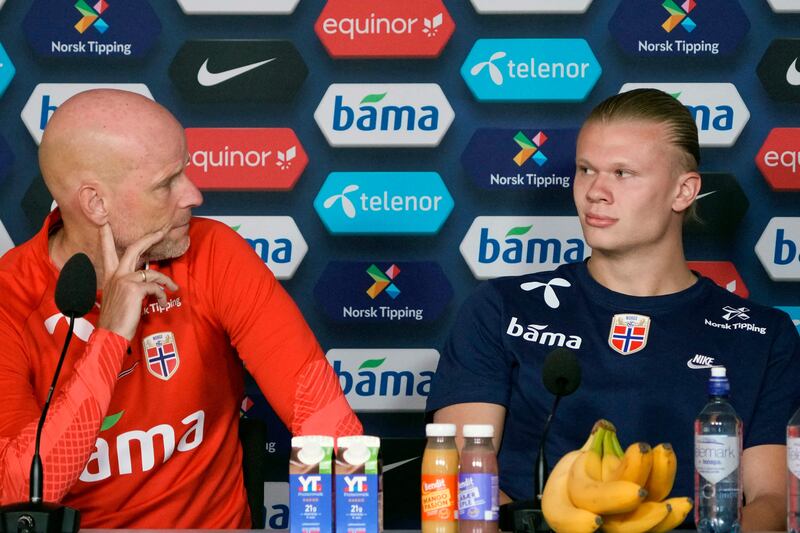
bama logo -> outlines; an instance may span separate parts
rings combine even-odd
[[[331,84],[314,113],[315,121],[331,146],[362,147],[437,147],[456,115],[438,84]]]
[[[800,191],[800,128],[773,128],[769,133],[755,159],[756,164],[761,173],[772,188],[777,191]],[[798,73],[798,87],[800,87],[800,73]]]
[[[800,39],[775,39],[768,47],[759,63],[756,71],[763,86],[773,100],[800,103]]]
[[[90,483],[104,480],[116,475],[120,476],[149,471],[155,467],[157,458],[161,463],[166,463],[176,451],[187,452],[199,447],[203,440],[205,415],[204,411],[200,410],[187,416],[181,420],[182,427],[174,428],[168,424],[160,424],[147,430],[133,430],[120,433],[114,438],[106,438],[101,435],[116,424],[122,416],[123,412],[108,417],[104,420],[100,434],[95,443],[95,448],[79,478],[83,482]]]
[[[478,39],[461,67],[461,75],[476,99],[480,101],[500,102],[583,101],[596,83],[602,70],[589,44],[584,39]]]
[[[293,13],[300,0],[227,0],[223,1],[217,0],[178,0],[179,5],[185,14],[190,15],[288,15]]]
[[[706,147],[728,147],[733,146],[750,117],[750,113],[735,86],[730,83],[625,83],[620,90],[620,93],[639,88],[655,88],[670,94],[684,105],[691,113],[697,125],[700,145]]]
[[[473,6],[478,13],[483,14],[580,14],[585,13],[593,0],[560,0],[556,1],[550,0],[471,0]]]
[[[212,219],[226,224],[243,237],[278,279],[291,279],[307,252],[308,246],[293,218],[289,216],[209,216],[204,218]]]
[[[332,349],[327,352],[326,356],[338,377],[343,391],[351,407],[356,411],[424,411],[432,379],[439,360],[439,351],[432,349]]]
[[[743,298],[749,298],[749,292],[741,276],[733,263],[729,261],[688,261],[687,266],[692,270],[712,280],[719,286]]]
[[[198,188],[205,190],[291,190],[308,164],[308,156],[291,128],[186,128],[186,135],[189,163],[185,172]]]
[[[147,0],[34,0],[22,23],[22,29],[29,44],[36,54],[42,57],[101,58],[117,58],[142,57],[150,50],[161,31],[161,25],[158,17]]]
[[[727,56],[734,52],[750,29],[749,19],[737,0],[622,0],[609,22],[609,30],[623,51],[633,56],[656,57],[686,57],[690,58]]]
[[[383,262],[330,261],[314,288],[314,297],[325,315],[332,321],[345,323],[366,322],[409,322],[414,323],[435,321],[443,313],[453,296],[453,289],[443,270],[439,264],[429,261],[399,262]]]
[[[454,202],[439,174],[434,172],[337,172],[330,174],[314,200],[314,208],[330,233],[336,234],[436,234],[453,209]]]
[[[44,129],[52,113],[65,101],[76,94],[89,90],[107,88],[130,91],[146,97],[152,100],[153,96],[147,86],[143,84],[102,84],[80,83],[75,84],[69,83],[44,83],[37,84],[22,110],[20,116],[26,127],[36,143],[40,143]]]
[[[551,270],[563,263],[581,262],[591,254],[591,249],[583,239],[579,218],[574,216],[530,217],[498,216],[478,216],[473,222],[460,245],[459,250],[476,279],[485,279],[506,276],[515,276],[530,273]]]
[[[773,281],[800,281],[800,218],[794,217],[775,217],[770,220],[756,244],[755,251],[759,260]]]
[[[523,189],[560,189],[565,190],[570,188],[575,168],[575,152],[578,129],[559,129],[528,127],[508,129],[480,128],[474,133],[461,157],[462,165],[477,186],[486,189],[514,190]]]
[[[376,2],[372,0],[328,0],[315,24],[315,32],[332,58],[434,58],[439,56],[455,30],[455,25],[446,8],[441,0],[404,0],[400,2]]]
[[[512,316],[506,331],[507,335],[520,338],[528,342],[550,347],[554,346],[559,347],[566,347],[577,350],[581,347],[582,339],[579,335],[570,335],[558,332],[548,330],[549,325],[543,324],[522,324],[517,317]]]

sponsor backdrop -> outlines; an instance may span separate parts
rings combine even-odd
[[[400,2],[357,0],[99,0],[0,0],[0,253],[34,235],[51,204],[38,172],[36,149],[49,116],[65,98],[89,86],[118,85],[151,97],[171,110],[187,128],[191,158],[188,174],[205,190],[205,202],[196,214],[216,218],[235,228],[275,272],[299,304],[369,432],[385,437],[387,527],[417,528],[418,511],[413,497],[430,377],[458,306],[483,278],[541,270],[589,256],[571,202],[574,140],[584,115],[605,96],[639,86],[660,86],[691,109],[700,127],[705,178],[699,204],[705,224],[687,229],[687,250],[694,267],[731,291],[786,310],[800,323],[800,0],[407,0]],[[268,527],[286,528],[286,433],[251,384],[241,411],[268,421],[270,470],[265,487]]]

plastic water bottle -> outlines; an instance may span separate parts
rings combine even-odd
[[[494,429],[492,425],[463,425],[464,445],[461,452],[458,485],[459,533],[498,533],[499,504],[498,467],[492,440]]]
[[[740,528],[742,507],[742,484],[740,462],[742,447],[742,422],[728,402],[730,387],[724,367],[713,367],[708,385],[709,401],[695,420],[695,521],[699,533],[718,533],[739,532]]]
[[[787,426],[787,465],[788,469],[787,476],[787,531],[790,533],[800,533],[800,409],[797,410],[790,420]]]

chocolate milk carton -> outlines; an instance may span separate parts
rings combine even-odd
[[[379,533],[382,529],[382,491],[379,459],[380,439],[375,436],[347,436],[337,438],[337,456],[335,464],[336,508],[336,533]]]
[[[332,489],[333,437],[327,436],[298,436],[291,439],[292,448],[289,467],[290,489],[289,505],[290,509],[290,533],[332,533],[333,527]]]

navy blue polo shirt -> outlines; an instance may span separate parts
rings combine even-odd
[[[781,311],[750,302],[721,288],[704,276],[688,289],[673,294],[653,297],[635,297],[613,292],[592,279],[584,263],[573,263],[551,272],[490,280],[480,285],[463,305],[444,348],[427,403],[428,412],[457,403],[484,402],[506,406],[507,412],[499,458],[500,488],[515,500],[532,498],[533,468],[545,420],[554,400],[542,383],[542,364],[547,354],[559,346],[574,349],[582,369],[582,383],[576,392],[562,400],[550,430],[546,451],[551,468],[564,453],[582,446],[596,420],[604,417],[616,425],[623,448],[635,441],[672,443],[678,458],[678,473],[672,495],[693,496],[693,421],[707,401],[706,385],[712,365],[726,365],[731,385],[730,401],[744,423],[744,447],[785,443],[785,425],[800,403],[800,339],[789,317]]]

